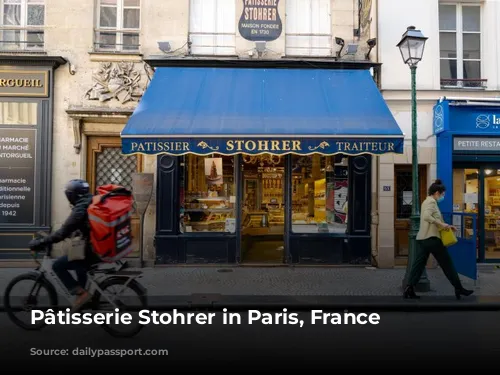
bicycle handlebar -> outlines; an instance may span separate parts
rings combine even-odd
[[[41,239],[47,237],[48,237],[49,233],[40,231],[40,232],[35,233],[34,238],[37,239]],[[45,251],[48,256],[50,256],[52,251],[52,244],[49,244],[44,246]],[[38,263],[37,257],[38,251],[32,251],[30,248],[30,251],[34,260]]]

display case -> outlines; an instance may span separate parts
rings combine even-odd
[[[316,222],[326,222],[326,179],[321,179],[314,182],[314,218]]]
[[[268,213],[263,211],[255,212],[244,213],[242,223],[242,234],[245,235],[257,236],[262,235],[267,235],[269,232],[269,217]]]
[[[190,197],[184,206],[184,211],[183,224],[185,232],[222,232],[226,231],[226,220],[234,217],[234,203],[232,203],[228,197],[208,197],[203,196],[201,197]]]

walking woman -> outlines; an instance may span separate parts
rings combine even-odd
[[[416,299],[421,298],[415,294],[414,287],[418,282],[426,266],[430,253],[434,256],[448,279],[455,289],[455,295],[458,300],[463,296],[470,296],[474,291],[463,288],[459,277],[447,249],[443,244],[440,235],[440,230],[451,230],[456,231],[455,227],[444,222],[443,218],[437,203],[444,199],[446,189],[441,180],[437,179],[428,189],[428,196],[422,204],[421,208],[420,229],[416,238],[417,242],[416,257],[414,263],[411,268],[406,287],[404,291],[404,298]]]

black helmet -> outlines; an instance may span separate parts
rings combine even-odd
[[[89,184],[85,180],[79,179],[73,179],[68,182],[65,188],[65,194],[70,204],[73,205],[81,198],[86,195],[89,194],[90,188]]]

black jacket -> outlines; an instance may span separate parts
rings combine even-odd
[[[93,195],[88,194],[77,201],[73,207],[70,215],[59,229],[47,237],[44,241],[51,244],[60,242],[72,236],[75,232],[79,232],[79,235],[86,241],[85,252],[86,259],[90,258],[95,259],[95,254],[93,253],[90,241],[90,228],[87,210],[92,201]]]

